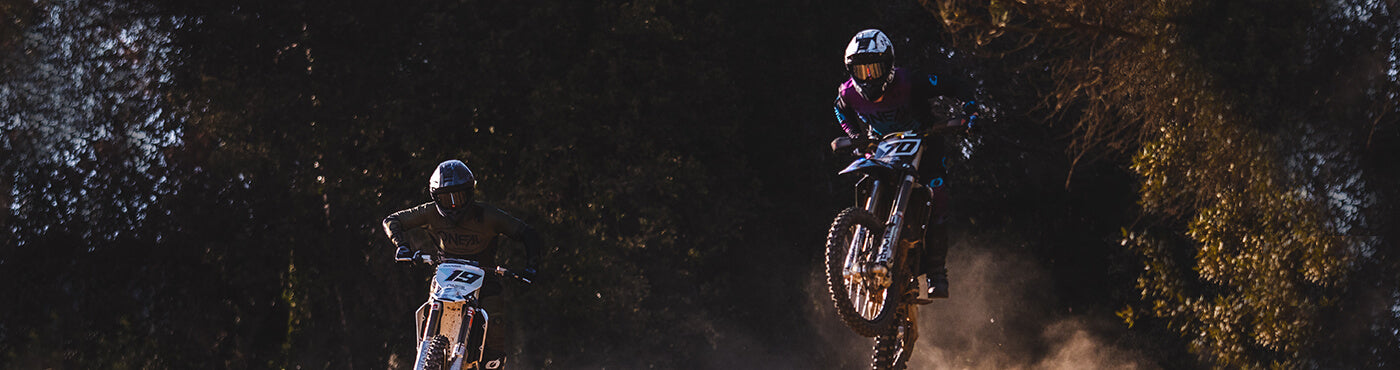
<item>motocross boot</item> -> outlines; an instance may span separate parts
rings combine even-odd
[[[925,235],[925,247],[922,264],[929,285],[928,297],[933,298],[949,298],[949,283],[947,278],[946,259],[948,248],[947,212],[949,202],[947,190],[940,180],[936,183],[931,183],[929,187],[932,210]]]
[[[488,312],[489,322],[485,335],[485,339],[481,369],[486,370],[504,369],[507,354],[503,349],[510,348],[511,340],[506,325],[510,316],[505,308],[504,297],[498,293],[489,295],[483,295],[480,300],[483,309]]]
[[[946,225],[940,223],[930,224],[926,239],[926,247],[923,264],[929,288],[928,293],[929,298],[949,298],[949,283],[947,278],[946,259],[948,246]]]
[[[931,273],[927,274],[928,286],[928,296],[931,298],[949,298],[948,288],[949,290],[949,283],[946,274],[946,268],[943,272]]]

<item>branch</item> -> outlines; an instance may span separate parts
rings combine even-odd
[[[1030,4],[1023,0],[1015,0],[1014,4],[1017,9],[1031,15],[1035,15],[1052,22],[1067,25],[1064,29],[1082,30],[1097,34],[1104,34],[1137,41],[1146,40],[1144,36],[1119,28],[1098,24],[1092,24],[1085,22],[1079,17],[1062,10],[1043,5]]]

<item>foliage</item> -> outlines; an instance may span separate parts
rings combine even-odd
[[[1225,367],[1382,366],[1397,355],[1381,344],[1394,342],[1393,319],[1345,322],[1350,309],[1380,318],[1395,301],[1375,301],[1370,290],[1395,291],[1394,285],[1379,285],[1355,291],[1357,281],[1391,281],[1398,268],[1374,234],[1390,221],[1391,205],[1375,202],[1386,190],[1367,181],[1392,172],[1360,164],[1390,153],[1370,144],[1379,127],[1394,126],[1397,88],[1394,55],[1399,47],[1393,5],[1376,2],[1108,2],[940,1],[923,3],[977,50],[1023,61],[1026,73],[1046,72],[1054,82],[1035,85],[1045,97],[1041,111],[1047,123],[1072,126],[1076,159],[1096,153],[1129,153],[1139,179],[1140,202],[1145,222],[1124,233],[1123,243],[1142,254],[1145,271],[1138,280],[1143,302],[1122,312],[1129,324],[1151,317],[1165,318],[1203,360]],[[1327,333],[1340,329],[1350,334],[1339,347]]]

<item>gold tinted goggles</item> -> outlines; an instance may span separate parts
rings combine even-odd
[[[450,192],[435,194],[434,197],[438,205],[450,209],[456,209],[466,204],[469,200],[468,195],[466,191],[457,191],[455,192]]]
[[[884,77],[886,71],[884,65],[881,63],[871,63],[865,64],[853,65],[851,69],[852,77],[861,82],[872,81]]]

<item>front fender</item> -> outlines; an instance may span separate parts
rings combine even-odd
[[[886,163],[865,158],[860,158],[853,162],[847,167],[837,174],[858,173],[867,174],[879,178],[886,178],[896,173],[895,169]]]

